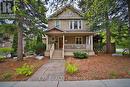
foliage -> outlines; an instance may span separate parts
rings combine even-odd
[[[26,36],[31,36],[33,35],[34,36],[38,34],[36,32],[41,29],[43,33],[44,28],[45,30],[45,24],[43,23],[46,23],[46,14],[45,16],[46,9],[44,5],[44,1],[42,0],[15,0],[15,4],[14,9],[13,9],[16,15],[17,28],[18,32],[18,50],[19,50],[17,54],[18,54],[18,60],[22,60],[23,58],[23,46],[22,42],[23,36],[24,34],[26,38]]]
[[[33,47],[31,46],[31,42],[33,42],[29,39],[26,39],[25,49],[27,53],[28,52],[33,51]]]
[[[4,34],[10,34],[10,35],[14,33],[15,31],[16,33],[16,25],[12,24],[3,24],[1,25],[0,26],[0,32]]]
[[[14,49],[13,52],[15,55],[17,52],[18,40],[18,35],[19,34],[15,33],[13,38],[13,42],[12,47]]]
[[[43,43],[42,40],[42,34],[40,32],[37,36],[37,45],[39,43]]]
[[[37,55],[42,54],[45,52],[46,48],[46,44],[44,43],[38,43],[38,45],[37,43],[35,48],[36,50],[36,54],[39,54]]]
[[[35,52],[37,55],[43,55],[44,51],[45,53],[46,48],[46,44],[44,42],[43,44],[42,38],[42,34],[39,32],[38,36],[37,34],[37,39],[33,38],[34,39],[26,38],[26,42],[25,47],[26,52],[31,53]]]
[[[2,76],[2,80],[10,80],[12,76],[12,73],[8,72],[4,73]]]
[[[16,69],[16,73],[19,75],[21,75],[30,76],[33,72],[33,67],[29,65],[27,65],[26,63],[21,67]]]
[[[127,71],[128,75],[130,75],[130,71]]]
[[[118,77],[118,73],[117,73],[113,71],[111,72],[109,73],[111,74],[109,74],[111,78],[116,79],[114,78]]]
[[[36,54],[39,54],[37,55],[41,54],[41,55],[45,52],[46,48],[46,44],[44,42],[43,44],[42,38],[42,34],[40,32],[37,37],[37,40],[35,48]]]
[[[0,52],[1,54],[5,54],[5,56],[10,53],[14,51],[13,50],[12,48],[0,48]]]
[[[4,56],[0,56],[0,62],[4,62],[5,60]]]
[[[67,73],[72,74],[76,73],[78,71],[78,67],[75,65],[70,63],[66,63],[66,69]]]
[[[38,27],[40,26],[35,25],[41,23],[46,23],[46,16],[45,15],[46,9],[44,5],[44,1],[40,0],[32,0],[34,1],[28,0],[16,0],[15,3],[14,10],[16,14],[16,17],[18,17],[18,20],[17,21],[23,24],[26,24],[31,30],[33,26],[36,30]],[[20,16],[22,19],[22,20],[19,18]],[[20,28],[22,28],[21,25]],[[23,29],[24,31],[24,28]]]
[[[74,52],[73,53],[75,58],[83,59],[88,58],[88,54],[84,52],[78,51]]]
[[[108,48],[110,48],[110,42],[115,42],[117,46],[118,45],[125,45],[120,42],[123,42],[122,39],[124,40],[124,38],[127,40],[129,40],[125,38],[128,37],[129,33],[128,35],[128,23],[127,25],[128,18],[127,3],[126,1],[128,0],[82,0],[80,1],[79,2],[79,7],[83,10],[81,11],[85,12],[84,16],[87,20],[87,22],[85,23],[89,24],[90,28],[92,31],[96,31],[102,33],[100,32],[106,31],[106,34],[104,35],[106,39],[103,41],[107,41],[104,43],[107,43],[107,47],[107,51],[111,50],[109,49]],[[118,14],[119,13],[121,14]]]

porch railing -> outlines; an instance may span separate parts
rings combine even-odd
[[[54,44],[51,44],[50,49],[50,60],[52,58],[54,51]]]
[[[86,49],[86,44],[65,44],[64,47],[65,45],[65,49]]]

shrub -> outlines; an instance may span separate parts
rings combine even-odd
[[[0,48],[0,52],[3,56],[3,53],[6,57],[7,55],[8,54],[10,53],[14,50],[11,48]]]
[[[21,67],[16,69],[16,73],[19,75],[21,75],[30,76],[33,72],[33,67],[26,64],[26,63]]]
[[[76,73],[78,70],[77,66],[73,64],[67,63],[66,64],[66,69],[67,73],[72,74]]]
[[[88,54],[84,52],[76,51],[78,52],[73,52],[75,58],[84,59],[84,58],[88,58]]]
[[[37,55],[42,54],[42,56],[46,49],[46,44],[42,43],[38,43],[37,45],[36,43],[35,51],[36,49],[36,53]]]
[[[4,62],[5,60],[4,56],[0,56],[0,62]]]
[[[108,75],[110,75],[110,77],[114,79],[118,77],[118,73],[114,72],[112,72]]]
[[[8,72],[7,72],[3,74],[2,77],[3,80],[10,80],[12,76],[12,73]]]
[[[35,48],[34,50],[36,43],[35,44],[36,40],[34,39],[27,39],[29,38],[26,39],[25,50],[27,52],[33,52],[34,54],[35,50]]]

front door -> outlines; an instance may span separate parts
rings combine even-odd
[[[52,39],[53,42],[54,40],[55,49],[62,49],[63,47],[63,38],[59,36],[53,36]]]
[[[58,46],[58,39],[59,41],[58,36],[55,36],[55,42],[54,46],[55,44],[55,49],[56,49],[60,48]]]
[[[61,37],[59,37],[59,49],[62,49],[63,47],[63,38]]]

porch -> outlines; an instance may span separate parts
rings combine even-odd
[[[91,33],[90,35],[88,34],[83,35],[79,34],[74,35],[73,33],[73,35],[60,33],[61,34],[49,34],[45,37],[47,38],[46,41],[47,46],[46,50],[47,50],[45,54],[45,56],[50,56],[50,59],[54,59],[52,58],[56,55],[60,55],[59,57],[61,57],[61,59],[64,59],[64,56],[73,56],[73,52],[76,51],[83,51],[89,53],[89,55],[94,55],[93,48],[93,36]],[[59,56],[55,56],[57,57]]]

